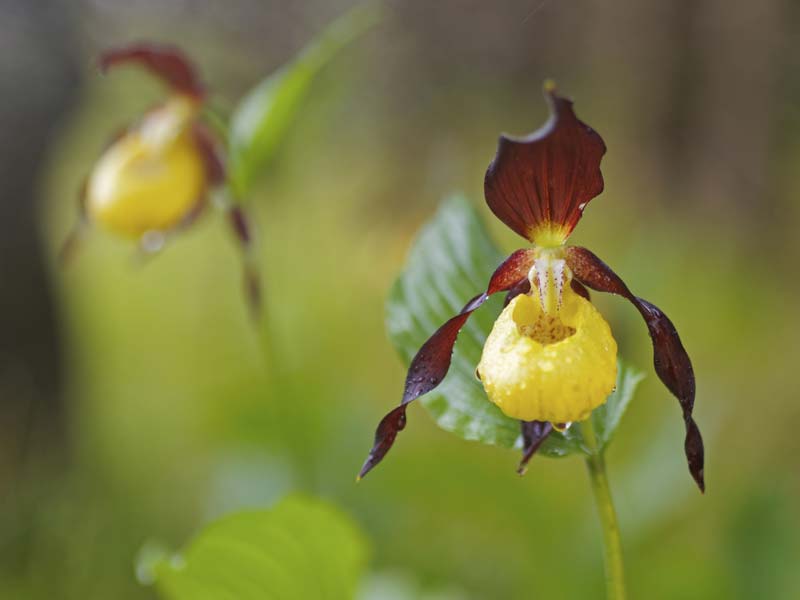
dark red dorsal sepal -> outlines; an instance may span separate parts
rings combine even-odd
[[[545,86],[545,93],[551,108],[551,117],[540,129],[525,137],[515,138],[504,135],[500,137],[497,153],[486,173],[484,187],[487,204],[497,217],[518,234],[541,245],[562,243],[575,227],[587,203],[603,191],[604,184],[599,164],[606,150],[603,140],[595,131],[577,118],[571,101],[558,95],[553,84],[549,81]]]
[[[102,73],[121,64],[136,63],[143,66],[166,83],[176,91],[185,94],[201,99],[206,93],[195,68],[183,52],[173,46],[148,43],[137,43],[131,45],[108,50],[100,56],[99,65]]]

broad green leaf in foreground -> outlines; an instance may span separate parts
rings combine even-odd
[[[457,196],[445,201],[435,216],[425,225],[411,248],[405,269],[393,286],[387,302],[387,327],[389,336],[405,363],[409,364],[418,349],[437,328],[459,311],[470,298],[484,290],[492,273],[505,256],[494,244],[475,211],[465,199]],[[487,397],[474,372],[480,358],[484,342],[502,308],[503,294],[498,294],[476,311],[460,333],[454,350],[451,368],[442,384],[420,400],[440,427],[465,439],[508,447],[521,445],[519,422],[504,415]],[[610,441],[643,375],[620,361],[616,388],[605,405],[595,410],[592,416],[600,451]],[[538,452],[548,456],[563,456],[577,452],[591,452],[582,439],[579,423],[562,433],[553,433]]]
[[[297,113],[317,74],[342,48],[377,21],[380,14],[377,3],[369,3],[357,7],[333,22],[323,31],[293,60],[255,86],[242,100],[231,117],[229,140],[229,181],[237,198],[244,197],[259,173],[272,157]]]
[[[311,598],[323,600],[337,600],[353,598],[366,561],[366,543],[350,519],[329,505],[315,500],[296,496],[285,499],[270,510],[236,512],[208,526],[178,555],[151,562],[150,571],[161,596],[166,600],[305,600]]]

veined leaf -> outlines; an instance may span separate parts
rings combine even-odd
[[[388,298],[386,323],[389,335],[405,363],[409,363],[420,347],[435,330],[463,307],[467,301],[485,288],[492,273],[503,257],[488,235],[474,210],[463,197],[453,197],[444,202],[434,218],[423,227],[410,251],[405,269],[394,285]],[[509,447],[514,445],[520,433],[518,422],[505,416],[497,407],[488,401],[475,373],[485,339],[502,307],[503,298],[497,295],[475,312],[459,334],[448,375],[436,389],[419,400],[429,411],[439,426],[464,438]]]
[[[260,172],[273,157],[318,73],[340,50],[361,33],[377,22],[380,12],[377,4],[369,3],[355,8],[333,22],[324,30],[293,60],[257,84],[241,101],[231,117],[229,141],[229,181],[237,198],[245,196]]]
[[[462,196],[455,196],[445,201],[435,216],[422,229],[411,248],[405,269],[393,286],[388,299],[386,322],[389,336],[405,363],[409,363],[420,347],[437,328],[461,309],[467,301],[485,288],[492,273],[505,256],[494,244],[474,209]],[[502,308],[503,294],[497,294],[476,311],[459,334],[448,375],[438,388],[419,399],[440,427],[465,439],[508,447],[521,447],[519,421],[506,416],[487,397],[475,373],[485,340]],[[600,448],[605,447],[613,435],[642,375],[620,361],[616,388],[605,404],[592,414]],[[578,452],[591,452],[582,439],[579,423],[562,433],[553,432],[540,449],[538,454],[559,457]]]
[[[354,597],[366,560],[366,543],[353,523],[336,509],[324,503],[294,495],[268,510],[237,512],[207,526],[179,555],[158,560],[151,568],[154,581],[162,597],[168,600],[305,600],[309,598],[335,600]]]
[[[644,379],[644,373],[620,360],[618,364],[617,380],[614,392],[610,395],[606,403],[593,411],[591,417],[598,445],[597,451],[603,451],[613,438],[615,432],[618,427],[625,412],[634,395],[639,383]]]

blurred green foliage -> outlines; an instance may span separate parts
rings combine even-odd
[[[462,8],[447,2],[405,7],[330,65],[287,138],[287,150],[253,191],[251,204],[260,228],[260,259],[267,284],[265,322],[254,332],[239,293],[239,263],[222,224],[207,218],[145,267],[133,265],[129,246],[97,233],[69,272],[51,271],[63,336],[69,443],[51,449],[70,458],[56,470],[38,462],[3,474],[0,598],[151,599],[155,594],[135,581],[133,559],[150,538],[178,548],[207,522],[236,509],[266,507],[291,490],[322,497],[352,514],[373,545],[371,589],[389,599],[396,587],[417,595],[475,599],[592,598],[603,587],[599,536],[582,461],[534,460],[524,479],[514,474],[515,451],[473,444],[442,433],[420,409],[389,460],[358,486],[353,482],[378,420],[397,400],[405,371],[385,335],[383,305],[415,233],[453,188],[477,200],[499,131],[530,132],[547,118],[540,81],[554,75],[582,118],[602,134],[609,148],[603,163],[607,191],[590,205],[573,238],[611,263],[637,293],[662,307],[679,328],[698,377],[696,416],[706,438],[708,492],[700,497],[685,474],[679,408],[654,376],[645,378],[607,455],[622,530],[630,595],[657,600],[781,598],[799,597],[800,483],[796,367],[798,222],[800,120],[795,9],[772,2],[692,5],[649,2],[546,4],[539,10],[511,2]],[[227,21],[162,7],[93,3],[79,41],[89,54],[121,37],[172,39],[196,57],[223,108],[256,78],[286,61],[328,18],[318,3],[294,12],[258,3],[258,18],[248,18],[245,3],[224,7]],[[52,154],[41,175],[42,241],[52,257],[74,215],[74,192],[111,131],[159,97],[160,89],[139,73],[119,72],[112,85],[87,76],[79,109],[53,135]],[[652,374],[650,341],[638,315],[621,299],[594,297],[612,325],[623,355],[647,375]],[[520,239],[485,219],[504,252],[519,247]]]
[[[235,512],[208,526],[179,554],[155,559],[145,570],[145,583],[155,583],[166,600],[261,600],[268,598],[287,600],[314,598],[333,600],[354,597],[366,562],[366,543],[352,522],[333,507],[321,502],[295,496],[283,500],[270,510]]]
[[[227,166],[230,184],[237,199],[245,198],[259,174],[274,156],[301,107],[318,72],[345,46],[365,30],[376,23],[380,14],[380,7],[376,2],[358,6],[336,20],[310,42],[296,58],[262,81],[249,92],[238,105],[231,118],[229,135],[230,154]]]

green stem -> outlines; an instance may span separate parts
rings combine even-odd
[[[611,495],[606,469],[603,451],[598,446],[591,418],[581,423],[583,436],[592,453],[586,460],[596,507],[602,528],[604,548],[604,559],[607,600],[622,600],[626,599],[622,549],[619,528],[616,514]]]

